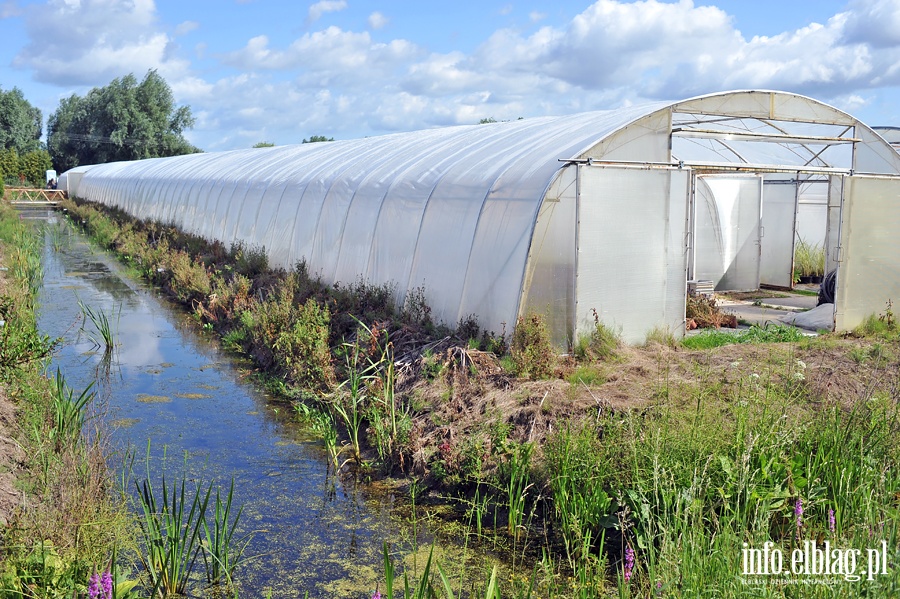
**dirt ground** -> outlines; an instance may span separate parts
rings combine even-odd
[[[441,376],[428,382],[409,368],[399,390],[427,406],[416,419],[412,473],[428,475],[427,462],[439,446],[454,447],[474,435],[491,436],[485,432],[498,423],[509,428],[509,439],[519,442],[532,441],[539,447],[550,433],[568,419],[594,418],[605,411],[648,410],[664,406],[695,406],[698,397],[707,397],[709,401],[727,401],[757,374],[764,380],[782,380],[802,374],[804,408],[836,404],[848,407],[878,391],[898,395],[900,342],[879,344],[850,336],[831,335],[804,344],[739,344],[698,351],[656,344],[645,347],[622,347],[616,359],[592,364],[600,378],[590,385],[573,379],[574,360],[564,358],[552,380],[531,381],[519,380],[502,373],[497,359],[492,354],[453,347],[434,353],[444,362]]]
[[[21,503],[21,493],[16,490],[15,482],[24,460],[24,453],[16,441],[17,431],[16,407],[13,401],[9,398],[4,385],[0,382],[0,529],[5,528],[10,521],[15,510]],[[4,292],[6,284],[5,271],[0,271],[0,296]],[[0,253],[0,267],[5,263],[3,257]]]

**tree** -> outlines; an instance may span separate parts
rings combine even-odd
[[[259,142],[253,145],[252,148],[260,148],[275,147],[274,143],[270,142],[262,141],[264,142]]]
[[[17,178],[20,171],[20,164],[18,152],[15,148],[9,148],[0,150],[0,178]]]
[[[78,165],[179,155],[201,151],[184,139],[183,133],[195,123],[188,106],[176,107],[170,87],[155,70],[150,70],[139,84],[132,74],[114,80],[106,87],[93,89],[83,98],[76,95],[63,99],[48,121],[48,147],[54,163],[63,172]]]
[[[35,186],[43,187],[46,182],[46,171],[53,168],[51,158],[49,154],[45,149],[29,152],[20,158],[20,171],[25,177],[28,182]]]
[[[303,139],[302,142],[303,144],[310,143],[325,142],[329,142],[334,141],[334,138],[327,138],[324,136],[313,135],[308,139]]]
[[[14,88],[7,93],[0,89],[0,149],[15,149],[19,155],[42,149],[41,140],[43,119],[41,111],[30,104],[18,88]]]

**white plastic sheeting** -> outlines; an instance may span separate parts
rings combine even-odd
[[[897,230],[900,219],[900,187],[896,179],[859,176],[850,176],[846,185],[848,192],[845,198],[841,231],[842,244],[835,297],[835,317],[837,330],[850,330],[859,325],[870,315],[885,314],[889,308],[894,311],[900,303],[900,269],[897,264],[900,253],[900,235]]]
[[[706,175],[696,177],[695,220],[694,237],[695,257],[694,278],[698,280],[711,280],[716,290],[750,290],[759,288],[761,249],[761,177],[754,175]]]
[[[412,289],[423,288],[436,320],[452,325],[472,314],[486,330],[510,332],[518,315],[530,309],[546,313],[558,343],[569,345],[591,324],[585,311],[594,308],[627,339],[638,340],[657,325],[678,334],[683,326],[687,225],[676,214],[690,202],[690,185],[697,177],[732,170],[767,172],[772,167],[801,171],[832,170],[829,202],[842,200],[832,192],[847,173],[900,174],[900,156],[878,135],[848,114],[803,96],[778,92],[745,91],[716,94],[674,103],[659,103],[608,111],[407,133],[366,139],[214,153],[84,167],[60,177],[74,196],[124,209],[138,218],[159,220],[207,238],[265,247],[272,265],[290,268],[301,259],[326,282],[395,284],[399,303]],[[759,278],[759,210],[739,220],[756,252],[754,280]],[[631,168],[636,161],[652,168],[592,171],[588,159]],[[839,248],[836,214],[829,208],[829,250]],[[740,286],[752,266],[742,263]],[[723,246],[735,259],[748,254]],[[722,276],[735,265],[722,264]]]
[[[649,169],[585,166],[580,169],[582,188],[579,216],[575,334],[591,334],[596,317],[628,342],[642,342],[653,328],[671,331],[683,331],[686,285],[685,273],[686,261],[684,246],[687,222],[689,172],[677,169]]]
[[[357,140],[204,154],[95,166],[85,175],[78,189],[79,197],[122,208],[138,218],[159,220],[228,245],[237,241],[265,247],[273,265],[289,268],[302,258],[325,282],[393,283],[401,303],[409,290],[423,287],[436,320],[453,325],[468,315],[475,315],[484,327],[498,332],[515,324],[534,223],[545,192],[564,163],[558,161],[580,155],[610,133],[649,111],[645,106],[618,111],[441,129]]]

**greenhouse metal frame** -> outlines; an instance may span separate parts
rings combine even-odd
[[[834,324],[838,330],[850,329],[900,295],[900,234],[900,155],[877,133],[847,113],[807,97],[777,91],[736,91],[607,111],[430,130],[354,140],[201,154],[81,167],[60,176],[60,186],[73,196],[122,209],[138,218],[157,220],[212,240],[264,247],[273,266],[292,268],[300,259],[325,282],[392,284],[400,305],[410,292],[421,287],[437,321],[452,325],[473,315],[485,330],[510,332],[518,317],[530,312],[544,314],[555,342],[564,350],[602,321],[631,343],[641,343],[655,328],[684,335],[687,281],[708,279],[718,290],[792,286],[799,209],[806,194],[821,198],[827,270],[838,269]]]

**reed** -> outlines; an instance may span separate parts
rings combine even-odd
[[[192,496],[186,492],[186,483],[184,478],[170,489],[163,476],[161,496],[159,500],[149,479],[145,479],[138,487],[138,498],[142,510],[138,521],[146,552],[141,558],[149,578],[152,596],[167,597],[185,594],[186,586],[202,547],[201,534],[205,525],[204,517],[211,493],[211,484],[204,491],[199,484]]]
[[[794,272],[796,277],[819,277],[824,276],[825,266],[825,251],[824,246],[808,242],[800,238],[795,249],[794,264]]]
[[[207,518],[203,517],[203,537],[202,548],[207,580],[211,584],[220,584],[225,580],[230,583],[233,577],[234,568],[240,563],[243,553],[249,542],[249,536],[239,540],[235,540],[234,535],[243,510],[243,505],[238,509],[236,513],[232,514],[234,485],[233,477],[228,492],[223,502],[218,488],[216,492],[213,516],[211,527]]]
[[[99,308],[95,310],[79,300],[78,304],[81,310],[84,320],[81,330],[84,331],[97,348],[102,347],[106,353],[111,353],[115,346],[116,327],[103,310]],[[94,326],[96,333],[88,332],[83,325],[89,320]]]
[[[347,430],[353,460],[357,463],[361,463],[360,433],[363,427],[368,396],[366,384],[368,376],[360,370],[361,352],[358,342],[353,344],[344,343],[344,353],[346,378],[331,395],[330,407],[341,419]]]
[[[509,478],[506,490],[507,505],[508,511],[507,525],[508,535],[518,538],[525,513],[526,493],[531,486],[530,475],[531,458],[534,450],[533,443],[524,443],[516,448],[509,460]]]
[[[59,446],[66,444],[78,439],[81,434],[85,420],[85,409],[87,405],[96,395],[92,392],[93,382],[89,384],[76,398],[74,390],[67,385],[61,372],[57,369],[51,410],[53,415],[54,425],[50,432],[50,438]]]

